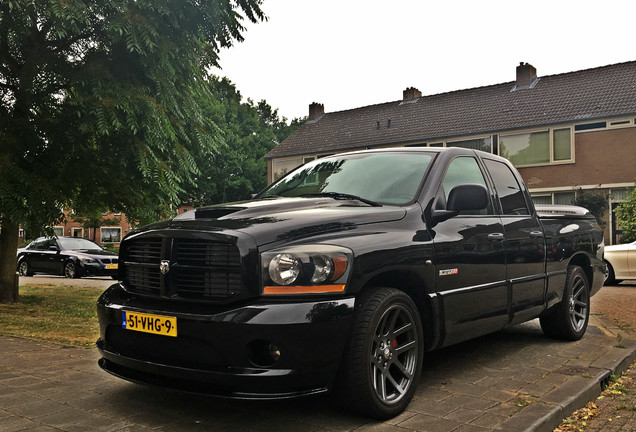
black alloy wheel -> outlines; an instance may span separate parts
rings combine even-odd
[[[563,297],[562,301],[552,310],[547,314],[540,318],[541,327],[545,334],[551,337],[572,341],[581,339],[588,326],[590,309],[589,282],[586,275],[581,267],[577,266],[568,266],[568,270]]]
[[[79,278],[79,275],[76,264],[71,261],[69,261],[65,263],[64,268],[64,276],[68,278]]]
[[[25,261],[21,261],[18,267],[18,271],[20,276],[32,276],[33,274],[30,270],[29,264]]]
[[[368,416],[383,419],[394,417],[403,411],[411,400],[415,392],[421,371],[423,351],[423,333],[419,314],[415,305],[410,297],[402,291],[391,288],[374,288],[363,294],[357,302],[354,330],[345,355],[343,376],[340,383],[342,393],[347,393],[346,399],[355,411]]]

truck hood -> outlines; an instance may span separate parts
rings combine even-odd
[[[237,231],[251,236],[259,246],[283,240],[288,241],[324,233],[354,229],[361,225],[401,220],[406,215],[406,209],[402,207],[390,206],[373,207],[354,200],[345,200],[329,198],[276,198],[234,203],[198,209],[184,213],[171,220],[157,223],[136,230],[133,234],[153,230],[199,230],[212,232]]]

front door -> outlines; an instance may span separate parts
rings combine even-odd
[[[506,268],[504,246],[504,229],[500,217],[495,213],[492,201],[487,209],[459,215],[438,224],[433,228],[434,236],[434,260],[436,272],[436,291],[442,301],[446,337],[442,344],[448,345],[501,329],[508,323],[508,294],[506,280]],[[436,209],[443,210],[449,194],[453,187],[462,184],[480,184],[487,187],[482,170],[474,157],[456,157],[450,162],[439,190],[434,205]]]

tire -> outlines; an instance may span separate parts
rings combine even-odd
[[[77,268],[76,264],[71,261],[69,261],[65,263],[64,268],[64,276],[68,278],[80,278],[79,272]]]
[[[541,327],[545,335],[558,339],[574,341],[582,338],[586,331],[589,320],[590,305],[589,286],[589,282],[582,268],[578,266],[568,266],[567,274],[564,292],[562,301],[549,312],[540,318]]]
[[[617,280],[615,277],[615,273],[612,266],[607,262],[606,263],[608,269],[608,273],[606,278],[604,282],[604,285],[616,285],[622,282],[622,280]]]
[[[18,272],[20,276],[33,276],[33,272],[30,269],[29,263],[24,260],[19,263],[18,268]]]
[[[350,406],[352,410],[360,414],[380,419],[388,419],[400,414],[409,404],[415,392],[421,374],[423,351],[423,333],[419,313],[412,299],[404,292],[391,288],[372,288],[361,296],[356,302],[353,331],[345,352],[341,373],[338,378],[337,391]]]

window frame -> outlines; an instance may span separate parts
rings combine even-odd
[[[122,237],[123,231],[121,227],[113,226],[103,226],[105,227],[100,227],[100,244],[109,243],[120,243],[122,239]],[[103,236],[104,234],[104,230],[119,230],[119,241],[105,241]]]
[[[510,161],[515,168],[520,168],[557,165],[571,164],[575,163],[575,138],[574,127],[571,125],[557,125],[538,129],[526,129],[511,131],[507,133],[501,133],[497,134],[498,138],[498,152],[501,157],[502,139],[508,136],[522,135],[536,133],[547,132],[549,140],[549,161],[540,163],[518,165]],[[555,151],[554,131],[568,129],[570,132],[570,159],[556,160],[554,158]]]

